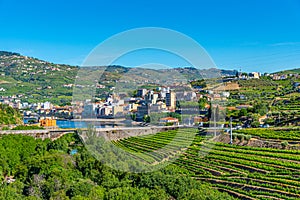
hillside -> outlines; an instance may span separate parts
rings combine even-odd
[[[10,52],[0,51],[0,96],[8,96],[17,95],[22,101],[33,102],[50,101],[55,104],[65,104],[71,102],[74,83],[79,69],[80,67],[61,64],[56,64],[15,53]],[[201,70],[191,67],[165,69],[159,70],[139,68],[133,68],[118,66],[113,66],[103,67],[96,67],[101,70],[105,70],[100,79],[96,77],[102,86],[97,89],[98,97],[104,97],[111,92],[111,88],[117,86],[116,82],[120,83],[124,82],[129,86],[129,82],[132,83],[133,87],[139,87],[146,84],[160,84],[164,85],[167,83],[179,82],[193,80],[198,80],[204,78],[213,78],[223,76],[235,76],[237,71],[233,70],[223,70],[214,68]],[[93,72],[92,70],[85,74],[84,85],[90,85],[89,78]],[[297,73],[300,69],[295,69],[293,70],[285,71],[285,73]]]
[[[72,88],[67,86],[68,84],[72,84],[77,73],[78,67],[66,65],[55,64],[44,61],[34,58],[25,56],[15,53],[0,51],[0,88],[4,88],[6,91],[1,91],[0,96],[20,95],[21,99],[26,99],[31,102],[38,101],[45,99],[51,100],[56,103],[64,103],[71,99],[72,93]]]
[[[286,70],[278,72],[276,73],[285,74],[300,74],[300,68],[294,68],[296,69]]]
[[[299,129],[288,129],[284,130],[270,129],[260,130],[250,129],[242,133],[234,133],[233,138],[233,144],[229,145],[229,135],[223,133],[213,140],[210,140],[209,133],[203,130],[194,137],[194,141],[188,147],[185,151],[183,147],[187,139],[186,135],[189,135],[198,130],[188,129],[180,129],[177,131],[168,131],[146,136],[132,137],[113,142],[117,146],[146,162],[152,163],[170,161],[175,165],[183,169],[188,171],[187,176],[192,177],[200,183],[206,182],[211,184],[220,191],[226,192],[233,196],[243,200],[266,199],[300,199],[299,189],[300,189],[299,175],[300,171],[299,160]],[[180,152],[177,158],[174,160],[173,152]],[[109,153],[111,160],[115,155]],[[279,140],[283,135],[286,140]]]
[[[16,110],[9,106],[4,104],[0,104],[0,127],[1,125],[16,124],[22,124],[22,121],[20,113]]]
[[[17,95],[22,99],[31,102],[35,102],[47,100],[57,104],[64,104],[70,102],[72,98],[73,85],[79,68],[77,66],[73,66],[61,64],[56,64],[15,53],[3,51],[0,51],[0,88],[4,88],[0,92],[0,96],[6,96]],[[159,74],[161,81],[167,77],[171,80],[176,80],[177,76],[186,80],[201,79],[202,77],[209,78],[221,75],[226,76],[231,75],[235,75],[236,71],[212,69],[199,70],[195,68],[188,67],[184,68],[176,68],[164,70],[158,70],[146,69],[149,76],[155,77]],[[134,80],[141,84],[148,81],[149,77],[144,76],[145,69],[141,68],[130,68],[119,66],[110,66],[108,67],[99,67],[106,69],[100,81],[106,88],[101,91],[104,94],[108,93],[118,79],[129,80]],[[167,73],[170,76],[166,76]]]

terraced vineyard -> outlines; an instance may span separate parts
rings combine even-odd
[[[299,151],[295,150],[282,150],[263,148],[236,146],[232,146],[227,144],[207,142],[204,145],[195,143],[188,150],[181,158],[176,161],[177,164],[194,172],[194,176],[200,180],[209,182],[215,185],[218,189],[233,192],[237,195],[245,199],[300,199],[300,158]],[[205,156],[201,155],[205,152]]]
[[[291,140],[291,141],[300,140],[300,129],[298,128],[284,128],[268,129],[263,128],[259,129],[244,129],[236,131],[238,133],[240,133],[248,135],[257,136],[261,138],[272,139]]]
[[[154,135],[149,135],[137,137],[132,137],[117,141],[112,141],[113,144],[129,152],[133,154],[132,155],[137,157],[141,160],[149,164],[153,164],[168,160],[174,159],[179,153],[187,148],[193,142],[195,135],[198,131],[195,129],[181,129],[179,130],[172,130],[165,132],[158,133]]]
[[[300,199],[300,150],[292,150],[243,146],[232,145],[221,143],[217,143],[206,139],[202,136],[195,136],[193,143],[186,149],[184,145],[184,133],[185,131],[190,139],[190,134],[195,134],[197,130],[193,129],[185,129],[177,132],[173,131],[164,132],[149,136],[127,138],[127,139],[115,142],[115,144],[133,151],[143,152],[146,155],[154,160],[159,161],[171,155],[170,152],[177,152],[181,150],[180,157],[174,161],[174,164],[189,170],[191,176],[200,181],[210,183],[219,190],[227,192],[232,195],[241,199]],[[163,152],[157,150],[170,143],[176,137],[174,144],[170,146],[169,151]]]

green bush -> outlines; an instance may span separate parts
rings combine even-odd
[[[1,104],[0,102],[0,125],[17,124],[21,124],[22,122],[21,115],[18,110],[11,107],[5,104]]]
[[[43,127],[37,126],[32,125],[32,126],[19,125],[19,126],[13,128],[12,130],[36,130],[45,129]]]
[[[2,130],[10,130],[9,127],[2,127]]]
[[[287,141],[283,141],[281,144],[282,147],[284,148],[288,147],[289,143]]]

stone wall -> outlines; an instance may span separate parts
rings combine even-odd
[[[171,126],[163,126],[161,127],[132,127],[112,128],[102,128],[96,129],[96,136],[99,137],[103,137],[107,140],[118,140],[130,137],[153,134],[164,131],[171,130],[175,130],[179,127]],[[84,139],[86,137],[86,133],[88,130],[84,129],[86,130],[81,130],[80,137],[81,135]]]

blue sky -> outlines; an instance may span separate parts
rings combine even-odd
[[[135,1],[131,0],[125,1],[104,1],[100,0],[80,1],[60,1],[56,0],[48,1],[29,0],[25,1],[7,0],[0,0],[0,28],[0,49],[17,52],[49,61],[57,63],[80,65],[88,54],[100,43],[114,34],[134,28],[145,27],[162,27],[172,29],[190,36],[205,48],[220,69],[241,69],[248,72],[252,71],[271,72],[283,69],[287,69],[300,67],[300,0],[271,0],[209,0],[203,1],[199,0],[171,1],[167,0]],[[147,59],[139,59],[144,56],[130,56],[126,59],[120,59],[118,64],[127,66],[143,64],[147,62],[165,62],[170,65],[182,65],[170,57],[158,56],[154,54]]]

